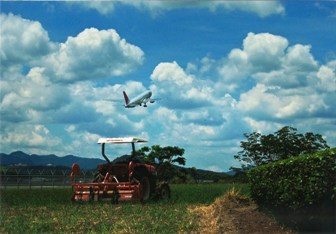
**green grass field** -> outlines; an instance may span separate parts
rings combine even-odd
[[[71,192],[71,188],[67,189],[63,188],[45,189],[11,189],[1,190],[1,203],[0,232],[18,233],[55,232],[74,232],[135,233],[172,233],[197,231],[198,225],[197,218],[187,209],[199,205],[210,204],[217,198],[233,187],[238,190],[243,194],[249,194],[249,187],[245,184],[181,184],[181,185],[171,185],[172,195],[171,199],[165,201],[149,202],[143,205],[137,202],[125,202],[119,205],[115,205],[108,203],[95,203],[79,204],[70,202]]]

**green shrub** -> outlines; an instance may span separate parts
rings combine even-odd
[[[335,201],[336,185],[336,148],[323,151],[312,154],[308,154],[256,167],[251,170],[248,175],[251,185],[251,196],[258,204],[274,207],[280,207],[292,210],[303,209],[320,205],[321,204],[329,204],[333,206]]]

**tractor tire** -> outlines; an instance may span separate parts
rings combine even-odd
[[[152,177],[145,167],[139,167],[134,169],[133,174],[134,179],[140,183],[142,188],[142,196],[140,199],[142,203],[143,203],[149,200],[155,188],[155,186],[153,186],[153,179]]]
[[[147,175],[142,175],[140,179],[139,180],[140,183],[142,188],[142,195],[141,202],[145,202],[149,200],[150,199],[151,191],[151,185],[150,180]]]
[[[159,189],[159,198],[163,200],[166,200],[170,198],[171,194],[170,188],[168,184],[164,183],[166,184],[162,184]]]

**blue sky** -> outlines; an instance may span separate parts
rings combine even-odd
[[[150,145],[174,145],[184,148],[188,166],[219,171],[227,171],[229,167],[240,165],[232,158],[240,149],[239,145],[244,133],[260,132],[266,134],[273,132],[286,125],[297,127],[300,133],[309,131],[322,134],[331,147],[336,145],[335,77],[336,63],[336,1],[328,1],[142,1],[91,2],[1,2],[1,79],[0,84],[1,152],[9,153],[18,149],[29,153],[67,155],[72,154],[84,157],[101,157],[96,142],[99,137],[137,136],[147,138]],[[121,99],[123,89],[132,97],[150,88],[155,96],[163,99],[145,108],[126,109],[105,99]],[[115,156],[126,151],[123,147],[109,148],[111,155]]]

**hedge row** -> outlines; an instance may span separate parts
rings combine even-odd
[[[327,203],[333,205],[335,204],[336,186],[336,148],[312,154],[303,155],[253,168],[248,174],[249,179],[251,183],[251,194],[254,200],[258,203],[266,206],[288,208],[294,210],[307,208],[321,204]]]

